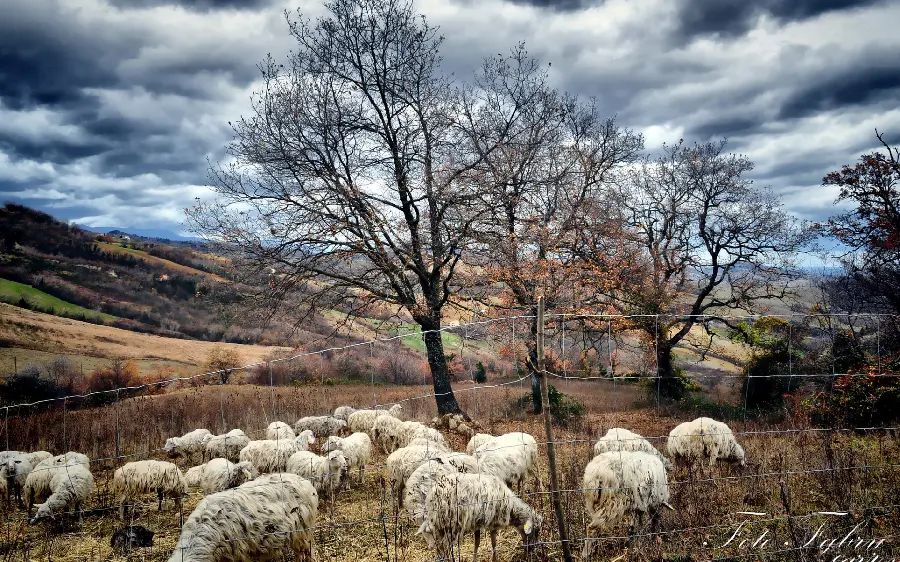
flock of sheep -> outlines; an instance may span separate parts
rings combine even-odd
[[[170,457],[182,457],[188,462],[199,456],[202,463],[183,472],[173,462],[146,460],[127,463],[115,471],[111,485],[124,520],[127,507],[145,494],[156,493],[161,510],[163,498],[173,498],[178,505],[191,487],[206,494],[185,522],[170,562],[227,560],[242,561],[269,559],[289,550],[301,558],[312,557],[313,533],[320,497],[328,500],[333,514],[335,496],[350,483],[350,470],[358,467],[360,480],[376,446],[388,455],[385,464],[390,490],[400,510],[414,520],[426,542],[443,559],[449,558],[462,535],[474,532],[476,561],[482,531],[489,533],[495,562],[497,530],[508,526],[518,530],[527,550],[538,542],[543,516],[514,493],[530,478],[542,489],[538,471],[538,444],[530,434],[518,432],[501,435],[473,434],[464,453],[452,450],[439,430],[415,421],[402,421],[400,404],[385,410],[357,410],[343,405],[330,416],[303,417],[292,426],[275,421],[266,428],[266,439],[252,440],[239,428],[217,436],[202,428],[166,441],[164,449]],[[670,507],[667,474],[673,464],[644,438],[623,428],[612,428],[594,444],[594,457],[585,468],[582,490],[589,519],[589,533],[605,533],[631,516],[632,531],[647,515],[655,526],[662,508]],[[9,503],[13,498],[31,514],[36,499],[42,499],[31,523],[68,512],[77,514],[95,486],[86,455],[74,452],[53,456],[47,452],[26,453],[8,451],[0,453],[0,486],[5,486]],[[713,464],[720,460],[744,464],[744,452],[727,425],[707,417],[678,425],[668,436],[668,454],[674,459],[692,459]],[[320,456],[308,449],[321,438]],[[593,540],[586,538],[583,554],[588,557]]]

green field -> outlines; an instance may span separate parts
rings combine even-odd
[[[0,278],[0,301],[18,306],[23,298],[29,303],[29,308],[42,312],[79,319],[83,316],[87,318],[98,319],[105,321],[113,321],[117,317],[91,310],[62,300],[28,285]]]

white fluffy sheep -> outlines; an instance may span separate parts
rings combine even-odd
[[[331,416],[308,416],[300,419],[294,424],[294,430],[298,432],[305,430],[310,430],[315,437],[325,438],[331,435],[338,435],[345,431],[347,426],[346,420],[342,420]]]
[[[348,415],[347,420],[348,426],[351,432],[364,432],[368,433],[372,436],[373,425],[377,417],[384,415],[390,415],[396,418],[400,419],[402,408],[401,404],[396,404],[386,410],[358,410]]]
[[[312,431],[307,429],[308,430],[303,430],[298,433],[295,438],[294,441],[298,451],[302,451],[309,450],[310,446],[316,442],[316,438],[313,434]]]
[[[263,440],[251,441],[239,453],[240,462],[248,461],[260,474],[270,473],[285,472],[287,461],[292,454],[296,453],[299,449],[295,440]]]
[[[538,489],[543,489],[538,472],[537,460],[538,454],[537,442],[530,434],[518,432],[511,432],[497,437],[479,447],[474,455],[478,461],[480,473],[492,475],[499,477],[510,487],[517,486],[520,491],[527,476],[533,476],[537,484]]]
[[[347,421],[348,416],[356,411],[356,409],[352,407],[348,406],[338,406],[334,411],[333,415],[335,418]]]
[[[337,450],[328,453],[324,456],[320,456],[308,451],[299,451],[291,456],[287,464],[287,472],[306,478],[312,482],[320,498],[325,498],[329,500],[332,514],[334,507],[334,500],[347,478],[348,464],[346,459],[341,451]]]
[[[665,467],[657,456],[641,451],[617,451],[603,453],[595,457],[585,468],[582,489],[587,513],[591,519],[588,526],[589,536],[585,541],[583,555],[586,560],[590,554],[592,543],[589,539],[592,531],[600,533],[607,532],[631,514],[631,535],[648,514],[653,526],[658,526],[660,507],[668,506],[669,492]]]
[[[78,513],[80,522],[81,518],[81,506],[88,498],[94,487],[93,477],[87,465],[64,462],[51,470],[52,474],[49,485],[51,493],[45,502],[37,505],[37,512],[30,522],[32,524],[47,517],[54,517],[65,512],[70,509]]]
[[[276,421],[268,425],[265,435],[267,440],[294,440],[296,436],[294,431],[286,422]]]
[[[409,447],[413,446],[428,447],[437,451],[450,452],[453,450],[447,445],[446,441],[436,441],[430,438],[422,437],[415,437],[403,446]]]
[[[205,446],[206,452],[206,458],[212,459],[217,458],[222,458],[227,459],[233,462],[239,459],[240,450],[244,448],[251,440],[241,429],[234,429],[223,435],[212,436],[207,442]]]
[[[467,474],[449,473],[437,478],[435,484],[424,498],[424,509],[423,520],[417,532],[423,535],[429,547],[436,550],[439,559],[453,559],[453,552],[463,534],[474,531],[475,535],[473,560],[477,560],[477,554],[482,531],[488,532],[491,540],[493,562],[497,561],[496,538],[499,529],[509,526],[515,527],[520,533],[527,549],[537,541],[543,521],[542,516],[519,498],[497,477],[481,474]]]
[[[666,469],[669,470],[673,469],[671,462],[662,455],[651,443],[641,436],[626,429],[620,428],[610,428],[607,433],[596,442],[593,449],[595,456],[606,452],[625,451],[640,451],[657,456],[663,463]]]
[[[205,445],[213,436],[209,430],[205,429],[196,429],[187,433],[180,437],[171,437],[167,439],[164,446],[164,450],[170,458],[174,458],[182,456],[189,461],[193,455],[199,453],[202,461],[205,457]]]
[[[197,487],[203,490],[207,494],[218,492],[238,486],[257,477],[258,473],[251,463],[246,461],[235,463],[223,458],[215,458],[202,465],[189,469],[185,476],[185,480],[188,486]]]
[[[370,461],[372,452],[372,445],[370,437],[366,433],[358,432],[344,438],[336,436],[330,436],[322,446],[322,452],[325,453],[336,450],[340,450],[348,462],[348,469],[358,468],[360,481],[363,482],[363,472],[366,464]]]
[[[467,444],[466,449],[467,454],[473,454],[479,447],[489,442],[495,438],[495,436],[489,434],[481,433],[477,433],[471,437]]]
[[[291,551],[297,560],[313,560],[313,529],[318,511],[318,494],[308,480],[293,474],[282,473],[262,476],[233,489],[209,495],[202,499],[186,521],[169,562],[245,562],[280,559],[283,550]]]
[[[396,446],[401,447],[406,446],[416,439],[422,439],[432,441],[442,446],[447,447],[446,441],[443,435],[436,429],[415,421],[402,422],[397,435]]]
[[[404,485],[403,498],[403,507],[417,525],[421,525],[424,520],[424,500],[428,491],[432,488],[439,477],[446,474],[455,473],[475,473],[477,469],[477,464],[474,457],[457,453],[449,453],[427,459],[413,471]]]
[[[29,453],[21,453],[17,455],[12,455],[7,457],[0,466],[0,480],[5,484],[7,495],[7,505],[11,505],[11,499],[14,498],[20,506],[23,506],[22,493],[27,477],[35,467],[41,462],[53,456],[51,453],[44,451]]]
[[[400,448],[389,455],[385,462],[387,477],[391,492],[397,500],[398,506],[402,507],[404,489],[409,476],[422,464],[428,459],[437,457],[445,453],[444,449],[439,449],[432,446],[409,446]]]
[[[141,494],[156,492],[158,499],[158,510],[161,510],[163,498],[168,497],[174,499],[178,508],[180,508],[182,499],[187,492],[187,485],[183,474],[175,464],[169,462],[153,460],[141,460],[127,463],[114,472],[112,486],[112,492],[117,495],[120,506],[120,518],[124,520],[127,504],[134,502]]]
[[[26,478],[22,493],[27,499],[27,505],[29,512],[37,499],[46,499],[52,492],[51,482],[55,472],[59,469],[75,466],[83,466],[90,471],[90,460],[84,453],[70,452],[45,459],[36,465]]]
[[[375,418],[371,429],[371,433],[373,441],[378,444],[383,452],[387,454],[391,453],[399,447],[400,434],[404,425],[410,422],[403,422],[397,418],[389,415],[382,415]]]
[[[671,431],[668,438],[668,449],[669,455],[676,459],[698,460],[708,462],[709,466],[714,466],[717,460],[722,460],[737,463],[741,466],[745,465],[745,451],[737,442],[731,430],[726,424],[707,417],[701,417],[691,421],[680,424]]]

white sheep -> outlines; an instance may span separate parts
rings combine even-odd
[[[193,455],[199,453],[202,461],[205,457],[205,444],[214,436],[208,429],[196,429],[187,433],[180,437],[171,437],[167,439],[164,445],[164,450],[170,458],[174,458],[182,456],[189,461]]]
[[[446,440],[443,435],[436,429],[415,421],[402,422],[397,434],[396,445],[398,447],[407,446],[413,439],[423,439],[432,441],[447,448]]]
[[[318,496],[312,484],[307,480],[294,474],[280,473],[262,476],[247,482],[236,488],[208,495],[200,501],[185,523],[169,562],[248,562],[280,559],[282,551],[291,550],[296,559],[313,560],[313,530],[318,511]]]
[[[543,490],[538,471],[537,461],[538,455],[537,441],[530,434],[518,432],[511,432],[497,437],[479,447],[474,454],[479,464],[479,472],[496,476],[500,478],[510,487],[517,486],[520,491],[527,476],[533,476],[537,484],[538,489]]]
[[[670,461],[663,456],[651,443],[641,436],[626,429],[620,428],[610,428],[607,433],[596,442],[593,449],[595,456],[606,452],[625,451],[640,451],[657,456],[663,463],[667,470],[671,470],[673,467]]]
[[[294,431],[286,422],[276,421],[268,425],[265,435],[267,440],[294,440],[296,436]]]
[[[413,471],[404,485],[403,500],[403,507],[417,525],[421,525],[424,520],[424,499],[439,477],[445,474],[456,473],[475,473],[477,469],[477,464],[474,457],[457,453],[449,453],[427,459]]]
[[[22,492],[26,499],[29,514],[37,499],[46,499],[52,492],[51,482],[55,472],[59,469],[74,466],[82,466],[90,470],[90,460],[84,453],[70,452],[45,459],[36,465],[26,478]]]
[[[352,407],[348,406],[338,406],[334,411],[333,415],[335,418],[347,421],[348,416],[356,411],[356,409]]]
[[[207,442],[205,446],[206,452],[206,458],[224,458],[233,462],[238,460],[240,451],[250,442],[250,438],[240,429],[234,429],[223,435],[212,436]]]
[[[305,430],[310,430],[315,437],[325,438],[331,435],[338,435],[345,431],[347,426],[346,420],[342,420],[331,416],[308,416],[299,419],[294,425],[294,430],[298,432]]]
[[[124,520],[128,503],[133,503],[141,494],[156,492],[158,499],[158,510],[161,510],[163,498],[168,497],[175,500],[176,506],[180,509],[183,496],[187,494],[187,485],[183,474],[175,464],[169,462],[153,460],[141,460],[127,463],[115,471],[111,488],[113,493],[117,495],[120,506],[120,518]]]
[[[6,485],[7,499],[7,505],[11,505],[11,499],[14,498],[20,506],[24,506],[22,499],[22,493],[27,477],[35,467],[41,462],[52,457],[51,453],[44,451],[29,453],[23,453],[7,457],[0,468],[0,479]]]
[[[344,438],[336,436],[330,436],[322,446],[322,452],[325,453],[336,450],[340,450],[348,462],[348,469],[352,469],[358,467],[360,483],[363,481],[363,472],[366,464],[370,461],[372,453],[372,445],[370,437],[366,433],[358,432]]]
[[[270,473],[285,472],[287,461],[292,454],[296,453],[299,449],[295,440],[263,440],[251,441],[238,453],[240,462],[248,461],[260,474]]]
[[[294,441],[298,451],[302,451],[309,450],[309,447],[316,442],[316,438],[311,430],[306,429],[299,432],[295,438]]]
[[[624,520],[627,515],[631,515],[631,536],[645,516],[649,514],[653,528],[658,527],[660,507],[669,507],[669,492],[665,467],[657,456],[641,451],[616,451],[603,453],[595,457],[585,468],[582,489],[587,513],[591,518],[588,528],[589,534],[586,538],[583,553],[585,560],[590,555],[591,547],[590,532],[595,531],[599,533],[609,532],[613,527]]]
[[[22,451],[7,450],[9,451],[0,451],[0,465],[4,465],[9,458],[20,455],[25,453]],[[6,478],[0,478],[0,492],[4,492],[8,495],[7,483]]]
[[[320,498],[328,498],[330,505],[330,510],[333,515],[334,503],[337,494],[347,479],[348,464],[340,449],[328,453],[323,457],[308,451],[299,451],[290,457],[287,464],[287,472],[306,478],[312,482]]]
[[[537,541],[543,521],[543,517],[518,497],[499,478],[488,475],[451,473],[437,477],[435,484],[424,498],[424,510],[423,521],[416,532],[423,535],[429,547],[436,550],[439,559],[448,560],[453,559],[453,550],[458,545],[463,534],[475,531],[473,560],[477,560],[477,554],[482,530],[489,533],[492,549],[492,561],[497,561],[496,538],[499,529],[509,526],[515,527],[521,535],[527,551]]]
[[[355,432],[364,432],[369,433],[371,437],[374,423],[377,417],[384,415],[390,415],[396,418],[400,419],[402,408],[401,404],[396,404],[387,410],[357,410],[348,416],[347,421],[350,431]]]
[[[81,507],[91,494],[94,486],[93,477],[86,464],[71,464],[64,462],[51,469],[52,477],[49,482],[51,493],[45,502],[38,504],[35,516],[30,520],[31,524],[48,517],[52,518],[65,512],[70,509],[78,513],[80,523],[82,519]]]
[[[737,442],[731,430],[726,424],[707,417],[701,417],[691,421],[680,424],[671,431],[668,438],[668,449],[669,455],[676,459],[698,460],[708,462],[709,466],[714,466],[717,460],[723,460],[745,466],[745,451]]]
[[[429,446],[409,446],[400,448],[390,454],[385,461],[387,476],[391,492],[397,500],[398,507],[402,507],[404,489],[407,481],[412,472],[427,460],[445,454],[444,450]]]
[[[215,458],[202,465],[189,469],[185,475],[185,480],[188,486],[200,488],[207,494],[213,493],[236,487],[259,476],[251,463],[246,461],[235,463],[223,458]]]
[[[408,422],[402,422],[399,419],[389,415],[382,415],[375,418],[371,430],[372,439],[378,444],[384,453],[389,454],[399,447],[398,443],[403,426]]]
[[[473,436],[469,440],[466,447],[466,452],[469,454],[473,454],[481,446],[489,442],[496,437],[490,434],[478,433]]]
[[[410,447],[410,446],[429,447],[439,451],[450,452],[451,448],[447,445],[446,441],[436,441],[430,438],[422,437],[415,437],[403,446]]]

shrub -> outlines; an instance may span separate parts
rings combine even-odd
[[[562,426],[568,426],[584,417],[587,408],[579,401],[561,392],[552,385],[548,385],[548,400],[551,418],[553,422]],[[524,411],[532,402],[532,393],[528,392],[512,402],[509,407],[509,411],[511,415],[515,415]]]
[[[117,398],[123,398],[139,393],[140,389],[115,392],[108,392],[114,390],[138,386],[142,384],[137,366],[133,360],[115,359],[109,367],[95,369],[89,376],[87,384],[87,392],[100,392],[89,397],[89,404],[94,405],[103,405],[115,402]]]
[[[836,379],[830,391],[822,390],[804,402],[804,406],[812,422],[817,425],[831,427],[883,427],[891,425],[900,419],[900,411],[897,407],[900,402],[900,373],[892,370],[879,374],[877,366],[869,365]]]
[[[484,364],[479,360],[476,365],[474,376],[474,381],[477,383],[487,383],[487,373]]]
[[[741,323],[732,334],[732,340],[747,342],[751,347],[751,356],[745,365],[743,371],[741,394],[746,400],[746,407],[751,410],[770,410],[782,407],[784,403],[784,396],[795,392],[800,386],[802,377],[789,377],[788,365],[792,361],[798,365],[803,357],[801,342],[803,335],[802,327],[790,328],[788,321],[775,317],[763,317],[753,321]]]
[[[237,350],[232,348],[218,345],[212,347],[207,357],[204,367],[207,372],[220,371],[219,374],[221,384],[227,384],[229,378],[233,370],[242,365],[242,360]]]
[[[55,382],[41,377],[41,368],[35,365],[28,365],[18,373],[6,379],[0,386],[0,400],[3,404],[26,403],[58,398],[64,395],[63,391],[59,388]]]

